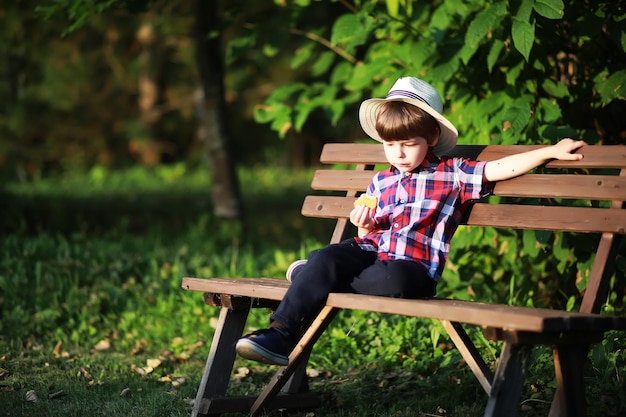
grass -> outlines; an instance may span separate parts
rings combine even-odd
[[[243,230],[233,223],[214,219],[210,213],[209,184],[204,173],[177,166],[134,170],[118,173],[95,169],[89,173],[40,180],[31,184],[4,183],[0,218],[0,402],[5,416],[188,416],[207,356],[218,311],[203,304],[201,294],[182,291],[179,284],[182,276],[283,276],[290,262],[325,244],[333,226],[328,222],[303,219],[299,212],[303,196],[308,192],[311,172],[291,172],[276,168],[248,170],[240,172],[247,208]],[[355,311],[341,313],[315,347],[309,365],[311,387],[322,394],[323,406],[295,415],[354,416],[444,416],[467,417],[481,415],[487,398],[438,323]],[[456,260],[440,292],[466,298],[469,286],[484,296],[498,297],[501,293],[524,305],[535,301],[521,289],[530,283],[510,280],[501,271],[488,277],[482,272],[495,267],[484,260],[493,258],[494,235],[472,232],[458,241],[476,255]],[[617,416],[626,413],[624,377],[626,370],[626,342],[622,334],[612,334],[593,348],[587,370],[590,416]],[[549,349],[534,350],[520,407],[522,417],[546,416],[554,388]],[[237,359],[231,394],[256,392],[270,379],[273,368]],[[250,329],[266,325],[268,311],[254,311],[248,324]],[[611,309],[621,315],[621,293],[613,287]],[[487,355],[499,345],[482,340],[481,348]],[[532,267],[504,258],[503,262],[532,271]],[[548,260],[536,268],[545,270]],[[472,334],[481,341],[479,331]]]

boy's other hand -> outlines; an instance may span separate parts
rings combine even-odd
[[[369,208],[363,204],[358,206],[354,207],[350,213],[350,219],[351,223],[360,229],[372,230],[375,226],[374,215],[374,210]]]
[[[573,153],[587,143],[581,140],[576,140],[569,138],[564,138],[556,144],[552,146],[553,154],[553,158],[561,160],[581,160],[583,157],[583,155],[578,153]]]

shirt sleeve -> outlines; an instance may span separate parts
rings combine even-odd
[[[493,191],[494,183],[486,180],[484,176],[484,172],[487,161],[477,161],[461,158],[456,158],[455,163],[463,202],[473,200],[477,200],[491,194]]]

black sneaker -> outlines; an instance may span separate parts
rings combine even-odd
[[[236,344],[236,350],[238,354],[244,358],[267,364],[286,366],[289,361],[288,356],[294,345],[290,341],[291,339],[286,331],[275,327],[256,331],[245,336],[239,339]]]

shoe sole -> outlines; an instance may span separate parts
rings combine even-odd
[[[292,282],[292,276],[294,271],[299,267],[305,264],[306,264],[307,260],[303,259],[305,260],[300,260],[296,261],[291,264],[286,272],[286,277],[287,281]]]
[[[289,361],[288,357],[276,354],[268,350],[256,343],[248,339],[242,339],[236,343],[236,351],[241,357],[258,362],[273,365],[287,366]]]

